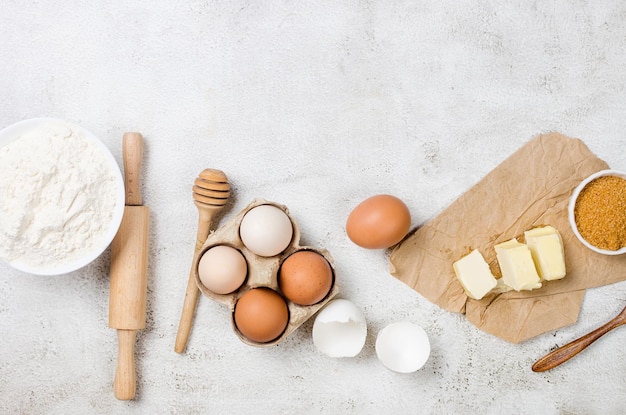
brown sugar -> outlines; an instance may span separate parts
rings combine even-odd
[[[615,176],[602,176],[588,183],[580,193],[574,209],[575,221],[579,232],[583,238],[591,244],[601,249],[616,250],[626,247],[626,179]]]

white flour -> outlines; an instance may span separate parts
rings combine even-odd
[[[70,126],[62,123],[51,123],[23,135],[0,150],[0,257],[5,260],[22,264],[30,268],[44,269],[81,258],[97,247],[108,231],[116,202],[117,186],[115,174],[107,160],[97,145],[88,140]]]

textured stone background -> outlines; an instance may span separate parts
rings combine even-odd
[[[111,391],[117,353],[116,331],[108,328],[108,251],[93,264],[72,274],[51,278],[24,275],[0,263],[0,413],[48,414],[353,413],[619,414],[626,400],[626,330],[612,332],[570,362],[542,375],[531,372],[530,365],[545,353],[605,323],[626,305],[626,285],[621,283],[588,291],[578,323],[515,346],[476,330],[464,317],[440,310],[388,274],[388,252],[360,250],[346,238],[343,225],[351,209],[364,198],[379,192],[395,193],[409,204],[415,227],[435,215],[510,154],[538,133],[556,131],[581,139],[612,167],[626,169],[626,4],[620,1],[566,1],[544,2],[496,1],[165,1],[105,2],[4,0],[0,18],[0,126],[27,118],[50,115],[78,123],[100,136],[121,164],[121,134],[138,130],[145,135],[144,201],[152,210],[147,329],[140,333],[136,346],[139,381],[136,401],[119,402]],[[257,196],[287,205],[302,229],[303,243],[328,249],[334,257],[343,296],[361,306],[367,318],[369,331],[366,347],[357,358],[334,360],[319,354],[312,344],[310,320],[278,347],[259,349],[247,347],[232,334],[227,308],[202,297],[186,355],[175,354],[173,348],[196,232],[197,213],[189,191],[195,176],[205,167],[224,169],[233,184],[234,200],[226,217],[235,214]],[[406,319],[422,325],[431,337],[432,356],[422,371],[404,376],[390,372],[377,361],[374,349],[375,334],[388,323]]]

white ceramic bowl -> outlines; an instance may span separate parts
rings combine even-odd
[[[570,198],[568,209],[568,218],[572,230],[581,243],[583,243],[586,247],[595,252],[606,255],[618,255],[626,253],[626,246],[618,250],[605,250],[594,246],[584,239],[578,230],[575,219],[574,211],[577,199],[584,187],[595,179],[604,176],[616,176],[626,179],[626,172],[608,169],[610,170],[602,170],[591,175],[581,182],[574,190]]]
[[[32,266],[18,261],[8,261],[7,263],[16,269],[30,274],[41,275],[56,275],[65,274],[81,268],[92,262],[102,254],[110,244],[115,236],[120,226],[125,206],[125,194],[124,183],[120,168],[109,150],[94,134],[75,124],[54,118],[34,118],[21,121],[0,130],[0,149],[14,141],[23,134],[49,123],[61,123],[72,128],[88,141],[94,144],[100,151],[115,178],[116,186],[116,200],[111,220],[104,235],[96,245],[82,256],[62,263],[58,263],[44,268]]]

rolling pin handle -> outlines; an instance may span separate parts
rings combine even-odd
[[[136,330],[125,330],[117,329],[119,350],[118,351],[118,359],[114,383],[114,391],[115,397],[119,400],[130,400],[135,397],[136,389],[136,374],[134,356],[134,346],[136,334]]]

